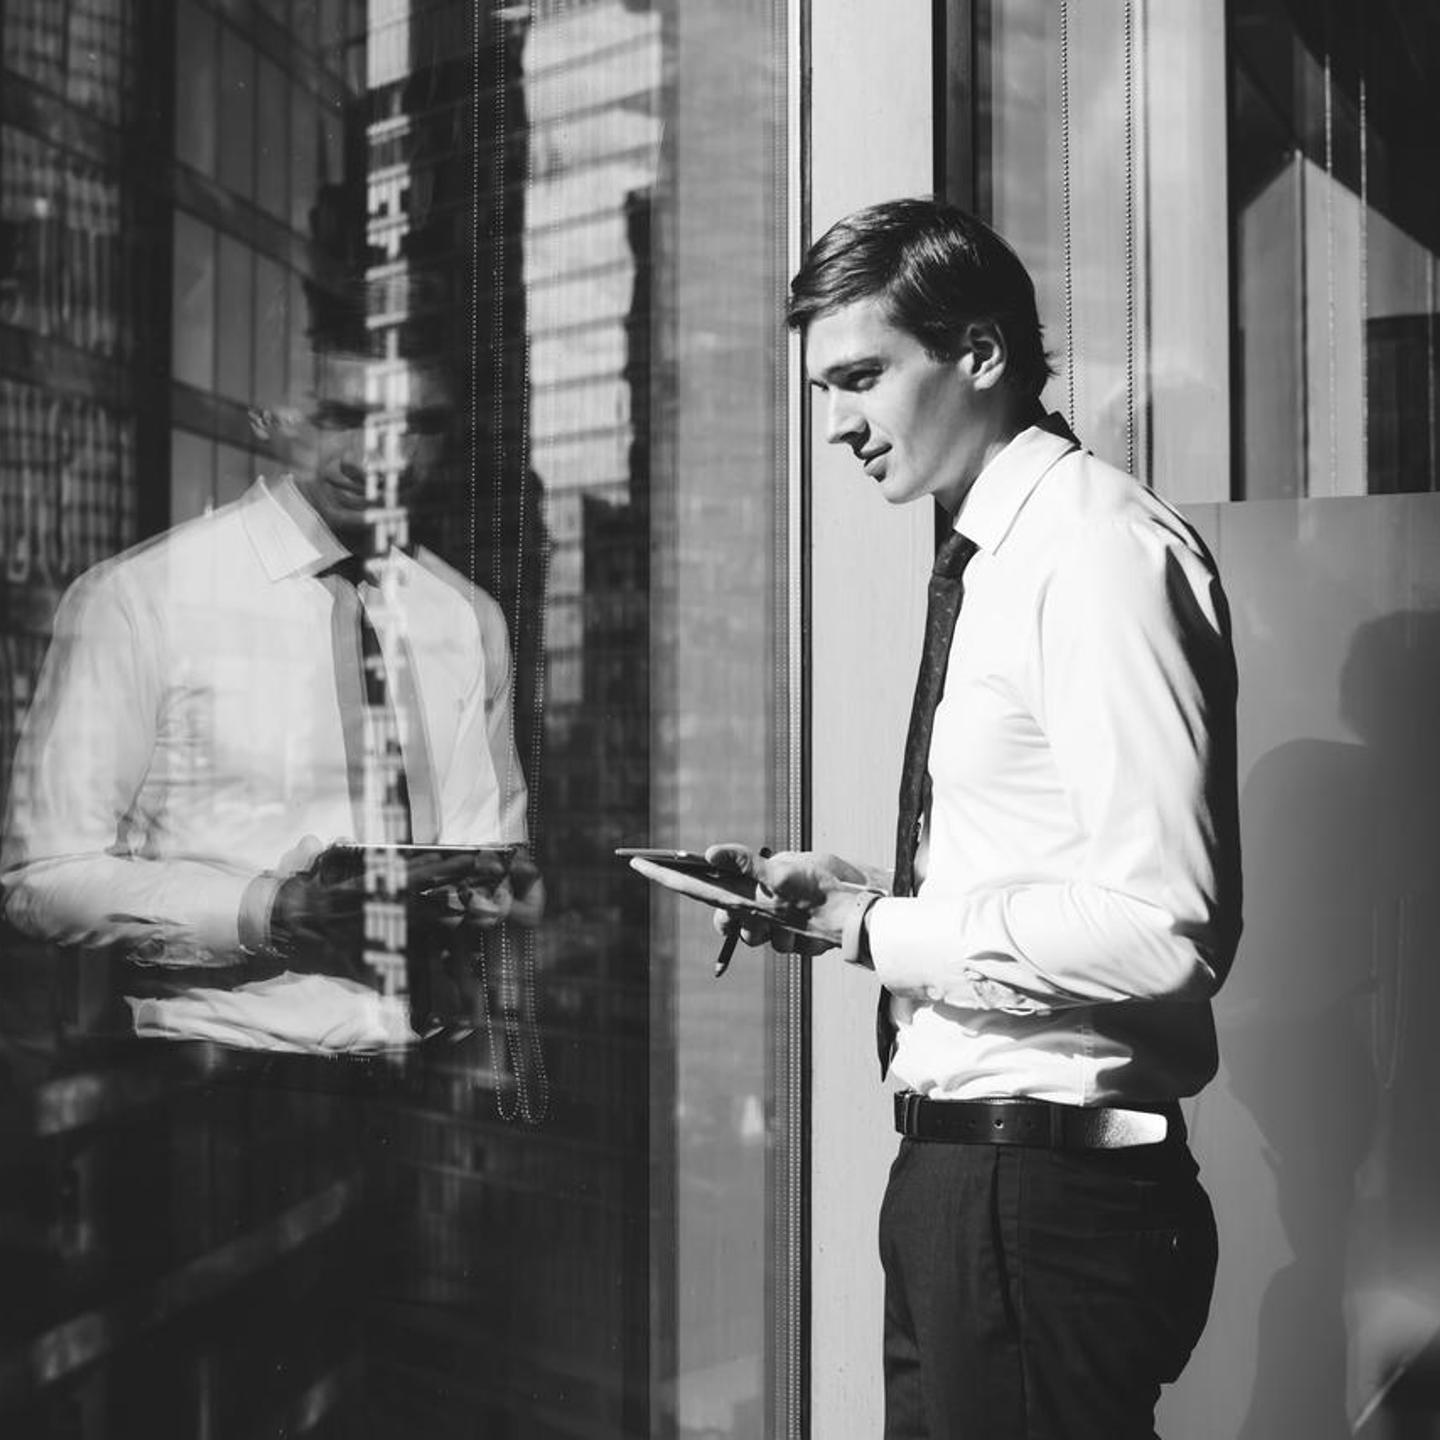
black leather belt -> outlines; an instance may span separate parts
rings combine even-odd
[[[956,1143],[1015,1145],[1068,1149],[1114,1149],[1182,1142],[1186,1136],[1178,1105],[1171,1104],[1149,1109],[1070,1106],[1032,1099],[934,1100],[904,1090],[894,1096],[895,1128],[900,1134],[915,1139]]]

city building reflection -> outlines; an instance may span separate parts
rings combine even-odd
[[[386,542],[432,554],[499,604],[514,665],[512,745],[530,788],[529,844],[546,889],[544,922],[488,932],[451,1042],[366,1059],[135,1037],[116,1002],[136,979],[119,949],[6,933],[0,965],[0,1250],[11,1278],[0,1317],[0,1425],[33,1435],[759,1435],[763,1428],[771,1192],[768,1022],[776,993],[757,965],[714,994],[697,986],[711,943],[701,918],[654,899],[613,857],[614,846],[722,829],[776,835],[775,624],[780,335],[775,331],[783,18],[777,8],[576,0],[479,7],[443,0],[271,0],[255,5],[30,0],[5,6],[0,148],[0,658],[0,778],[11,801],[28,782],[11,768],[63,595],[118,556],[236,504],[277,467],[264,422],[323,384],[318,338],[348,324],[360,275],[367,473],[395,488],[415,367],[436,371],[453,403],[447,444],[423,493],[385,519]],[[716,130],[740,82],[753,103]]]

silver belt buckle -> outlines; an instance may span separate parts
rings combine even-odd
[[[1169,1118],[1162,1113],[1108,1107],[1096,1112],[1097,1126],[1094,1142],[1098,1148],[1114,1149],[1147,1146],[1163,1143],[1169,1133]]]

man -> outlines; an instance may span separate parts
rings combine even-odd
[[[409,1044],[429,1021],[406,1005],[407,992],[428,986],[429,964],[417,952],[455,928],[537,918],[542,889],[522,859],[513,880],[471,875],[467,856],[433,862],[420,878],[377,851],[321,856],[330,841],[516,847],[525,840],[526,789],[512,739],[510,656],[504,620],[496,602],[426,551],[408,551],[408,499],[441,457],[450,407],[441,375],[406,359],[381,362],[343,348],[324,348],[287,408],[250,417],[281,467],[238,499],[90,572],[66,596],[16,761],[2,866],[6,920],[24,934],[64,945],[114,947],[144,974],[182,978],[184,987],[133,1001],[139,1033],[326,1053]]]
[[[1005,243],[969,215],[936,202],[905,200],[868,208],[840,222],[813,246],[792,284],[788,321],[805,334],[808,376],[827,401],[827,441],[848,446],[888,504],[938,500],[956,532],[941,548],[910,735],[894,876],[824,855],[712,847],[710,859],[758,879],[779,919],[876,974],[882,986],[881,1055],[904,1087],[895,1104],[900,1141],[879,1223],[886,1283],[884,1352],[887,1438],[1150,1437],[1159,1387],[1179,1374],[1205,1321],[1215,1265],[1215,1230],[1175,1102],[1203,1087],[1217,1066],[1209,998],[1228,970],[1240,929],[1234,761],[1234,672],[1224,598],[1210,557],[1185,521],[1142,485],[1087,453],[1038,400],[1048,372],[1030,277]],[[772,933],[751,914],[743,920],[752,944]]]

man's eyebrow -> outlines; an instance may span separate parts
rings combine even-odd
[[[879,368],[883,363],[879,356],[864,353],[853,356],[841,357],[817,373],[810,376],[810,385],[823,387],[843,381],[854,373]]]

